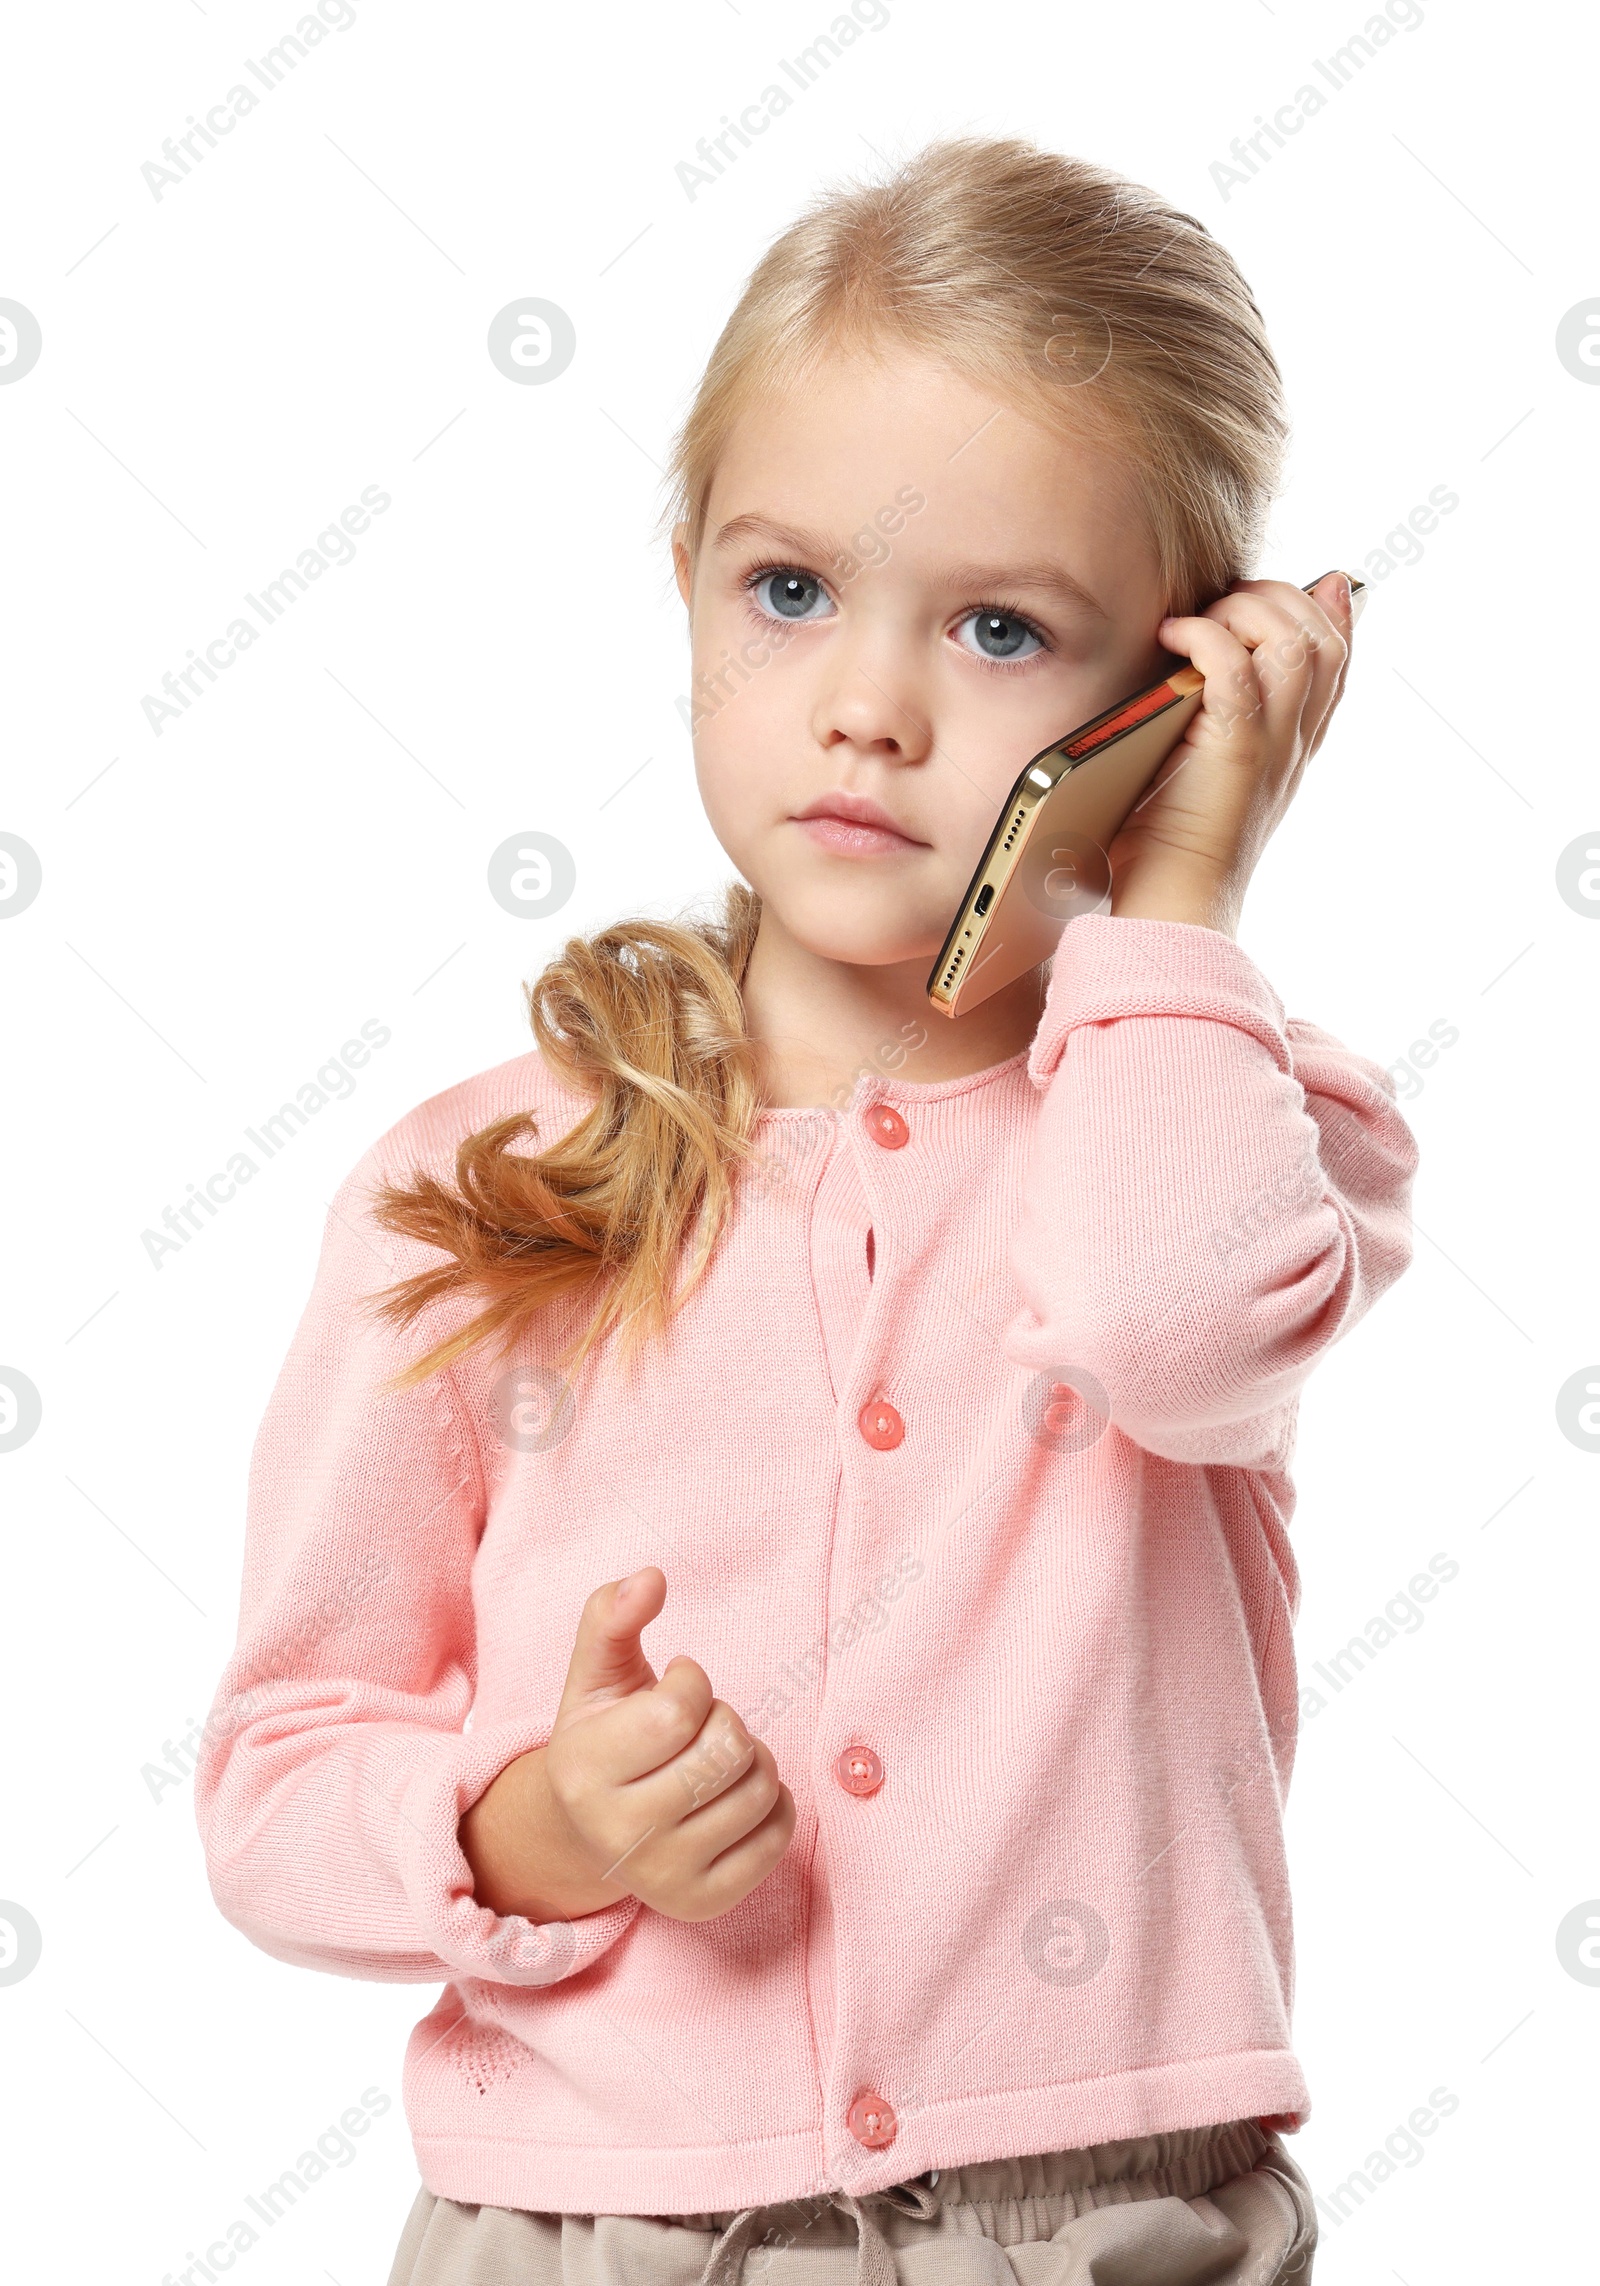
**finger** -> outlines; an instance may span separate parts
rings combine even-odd
[[[786,1786],[766,1815],[753,1829],[714,1858],[701,1875],[700,1918],[719,1916],[741,1900],[775,1868],[790,1847],[797,1820],[796,1806]]]
[[[1310,745],[1309,753],[1316,750],[1343,696],[1349,671],[1356,614],[1353,594],[1348,574],[1336,571],[1326,575],[1313,586],[1312,595],[1328,615],[1343,641],[1344,651],[1331,695]]]
[[[730,1707],[714,1701],[718,1716],[730,1719],[726,1727],[712,1720],[687,1754],[617,1790],[604,1821],[615,1837],[627,1836],[607,1876],[628,1878],[642,1896],[663,1879],[694,1878],[721,1852],[763,1820],[783,1790],[770,1750],[750,1736]],[[619,1874],[626,1860],[630,1875]],[[663,1843],[671,1845],[663,1861]]]
[[[1268,593],[1273,601],[1302,624],[1314,652],[1318,673],[1315,679],[1319,700],[1326,686],[1328,697],[1327,712],[1331,712],[1342,689],[1351,649],[1355,616],[1349,576],[1339,569],[1325,574],[1308,590],[1277,582],[1250,583]]]
[[[1319,579],[1311,593],[1278,581],[1243,582],[1239,592],[1252,595],[1282,615],[1283,626],[1256,646],[1257,663],[1268,708],[1276,727],[1298,731],[1302,760],[1315,750],[1338,702],[1348,664],[1352,626],[1346,576],[1338,571]],[[1290,717],[1287,703],[1275,710],[1272,703],[1280,674],[1286,691],[1305,682],[1302,668],[1309,662],[1309,682],[1300,695],[1298,721]]]
[[[686,1780],[672,1775],[698,1751],[708,1778],[720,1758],[724,1763],[738,1759],[740,1769],[748,1765],[749,1737],[733,1710],[716,1700],[704,1667],[680,1654],[668,1663],[658,1684],[619,1703],[614,1713],[603,1717],[594,1750],[598,1769],[609,1783],[627,1787],[649,1778],[668,1777],[675,1798],[685,1796],[685,1809],[694,1805]],[[668,1807],[664,1791],[655,1806]]]
[[[1157,639],[1164,648],[1190,661],[1205,678],[1203,705],[1208,715],[1230,725],[1259,715],[1262,700],[1250,649],[1230,627],[1210,615],[1167,618],[1157,630]]]
[[[642,1629],[659,1615],[666,1598],[666,1578],[657,1565],[647,1565],[620,1581],[607,1582],[593,1592],[583,1606],[557,1719],[600,1700],[622,1697],[654,1684],[657,1678],[639,1643]]]
[[[658,1824],[681,1824],[734,1788],[761,1759],[765,1751],[733,1709],[721,1700],[713,1700],[702,1724],[680,1751],[654,1768],[636,1793]]]
[[[1339,639],[1330,622],[1308,595],[1277,582],[1244,583],[1214,604],[1207,615],[1229,628],[1249,650],[1265,698],[1284,686],[1309,687],[1324,649],[1338,650]]]
[[[1316,658],[1322,636],[1299,613],[1275,600],[1284,591],[1280,583],[1246,583],[1218,600],[1202,615],[1206,623],[1224,628],[1247,651],[1250,664],[1249,696],[1241,695],[1237,679],[1220,694],[1214,695],[1208,674],[1205,714],[1235,740],[1243,737],[1252,753],[1261,738],[1282,751],[1292,764],[1298,764],[1305,741],[1304,714],[1315,686]],[[1193,660],[1205,670],[1198,649]],[[1304,597],[1308,612],[1316,608]]]
[[[1354,622],[1354,600],[1350,574],[1336,569],[1323,575],[1306,593],[1328,614],[1346,638],[1352,633]]]
[[[706,1672],[695,1661],[679,1655],[669,1662],[659,1682],[621,1698],[601,1699],[568,1713],[553,1730],[548,1749],[568,1809],[596,1803],[605,1793],[630,1786],[669,1765],[691,1744],[703,1726],[714,1699]]]
[[[681,1821],[676,1846],[680,1863],[693,1874],[704,1871],[713,1861],[762,1824],[779,1802],[784,1792],[771,1751],[759,1740],[749,1767],[712,1800],[701,1805]]]

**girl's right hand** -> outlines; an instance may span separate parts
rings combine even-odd
[[[549,1922],[596,1910],[630,1895],[674,1919],[697,1922],[729,1911],[764,1880],[788,1849],[797,1814],[766,1744],[752,1737],[733,1708],[713,1696],[709,1679],[696,1661],[679,1654],[656,1679],[638,1638],[663,1607],[667,1583],[659,1567],[647,1565],[624,1580],[602,1584],[585,1603],[562,1697],[548,1743],[510,1763],[460,1821],[460,1842],[474,1873],[476,1899],[491,1910]]]

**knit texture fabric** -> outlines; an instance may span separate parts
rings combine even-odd
[[[556,2212],[684,2214],[886,2187],[926,2170],[1310,2109],[1290,2033],[1294,1961],[1281,1818],[1296,1736],[1292,1452],[1298,1395],[1313,1365],[1406,1267],[1415,1144],[1382,1068],[1295,1019],[1236,942],[1197,925],[1090,915],[1068,925],[1032,1048],[976,1076],[917,1086],[887,1068],[858,1079],[847,1111],[770,1110],[730,1228],[701,1286],[628,1377],[606,1346],[564,1390],[551,1363],[576,1320],[553,1316],[505,1359],[482,1351],[407,1393],[383,1384],[471,1305],[449,1303],[405,1336],[375,1324],[362,1299],[433,1258],[372,1221],[373,1184],[423,1167],[447,1175],[465,1135],[523,1109],[552,1143],[586,1108],[532,1053],[463,1083],[410,1113],[353,1170],[330,1209],[314,1287],[254,1447],[238,1642],[206,1726],[195,1797],[212,1890],[227,1919],[274,1957],[336,1974],[444,1987],[409,2044],[403,2091],[424,2182],[441,2198]],[[586,1596],[649,1561],[667,1575],[667,1604],[644,1638],[653,1667],[688,1653],[769,1747],[799,1809],[793,1844],[766,1882],[721,1918],[684,1924],[633,1901],[545,1926],[477,1904],[457,1822],[508,1761],[548,1739]]]

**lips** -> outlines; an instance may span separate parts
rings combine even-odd
[[[882,805],[864,796],[841,791],[817,798],[793,818],[814,842],[843,854],[883,854],[930,846],[908,832]]]

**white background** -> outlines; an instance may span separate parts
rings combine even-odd
[[[1580,2183],[1596,2144],[1599,1993],[1557,1959],[1557,1925],[1600,1888],[1593,1802],[1596,1457],[1561,1434],[1555,1393],[1600,1355],[1592,1200],[1594,921],[1557,895],[1557,857],[1600,822],[1582,662],[1593,655],[1594,389],[1557,360],[1561,316],[1600,289],[1592,227],[1592,55],[1577,19],[1436,4],[1226,199],[1209,171],[1366,19],[1356,0],[1094,9],[905,0],[692,201],[673,170],[829,22],[828,7],[726,0],[617,11],[358,4],[286,82],[157,201],[139,171],[296,22],[292,4],[157,3],[13,13],[8,36],[1,290],[40,320],[43,356],[0,400],[8,683],[0,825],[38,851],[44,888],[0,933],[11,1120],[0,1357],[42,1392],[43,1426],[3,1456],[10,1719],[0,1885],[43,1929],[40,1965],[3,1989],[5,2230],[19,2275],[159,2286],[372,2085],[394,2099],[370,2135],[238,2267],[244,2279],[381,2286],[417,2179],[397,2095],[404,2034],[433,1994],[295,1971],[250,1948],[210,1903],[185,1782],[153,1797],[142,1771],[204,1713],[233,1638],[248,1446],[310,1280],[326,1199],[368,1143],[417,1101],[528,1044],[518,989],[568,933],[640,909],[671,913],[728,871],[696,805],[684,725],[685,635],[655,527],[667,441],[747,268],[819,184],[955,129],[1024,134],[1147,180],[1226,239],[1255,288],[1285,370],[1297,436],[1263,574],[1296,579],[1370,559],[1435,486],[1460,495],[1420,555],[1375,583],[1342,716],[1251,892],[1242,938],[1289,1006],[1387,1065],[1441,1019],[1460,1036],[1401,1089],[1422,1150],[1413,1269],[1311,1383],[1298,1448],[1302,1673],[1340,1647],[1441,1550],[1460,1566],[1425,1614],[1306,1725],[1289,1813],[1300,1967],[1296,2030],[1316,2110],[1293,2150],[1325,2195],[1440,2087],[1458,2107],[1347,2222],[1324,2224],[1318,2286],[1399,2277],[1408,2286],[1561,2275],[1589,2238]],[[140,1238],[370,1017],[393,1032],[358,1081],[158,1270]],[[357,548],[158,738],[140,705],[371,484],[393,499]],[[487,895],[488,853],[528,829],[569,845],[579,886],[557,917],[518,921]],[[571,313],[578,353],[550,386],[515,387],[485,355],[489,319],[525,294]]]

